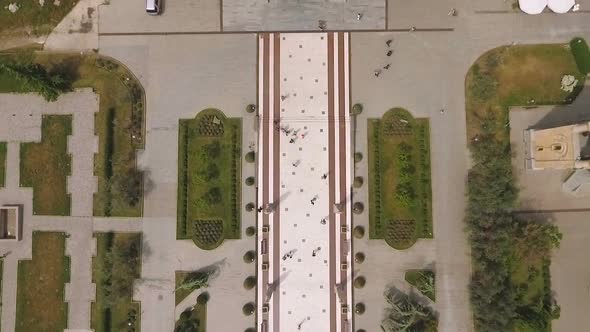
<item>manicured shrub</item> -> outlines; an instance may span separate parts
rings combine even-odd
[[[363,109],[363,105],[359,103],[357,103],[353,105],[351,112],[353,115],[357,115],[362,113]]]
[[[355,262],[361,264],[359,263],[363,263],[365,260],[365,254],[362,252],[357,252],[355,255]]]
[[[246,211],[250,212],[254,210],[255,206],[254,203],[251,202],[247,204],[246,205],[245,207]]]
[[[355,306],[355,313],[359,315],[365,314],[364,313],[366,309],[364,303],[357,303]]]
[[[590,73],[590,50],[586,42],[583,38],[577,38],[571,39],[570,43],[570,47],[575,60],[579,70],[584,74]]]
[[[255,311],[255,307],[254,303],[250,302],[246,304],[245,304],[242,309],[244,315],[248,316],[252,315]]]
[[[364,182],[364,181],[363,177],[359,176],[358,176],[354,178],[353,186],[356,188],[361,188]]]
[[[202,292],[197,298],[197,303],[200,304],[205,304],[209,301],[210,297],[208,293],[206,292]]]
[[[255,261],[256,257],[256,253],[253,251],[249,251],[244,254],[243,259],[245,263],[251,263]]]
[[[364,207],[363,203],[359,202],[355,202],[353,205],[353,212],[356,214],[360,214],[364,211]]]
[[[245,183],[248,186],[250,186],[254,185],[255,181],[255,178],[253,176],[249,176],[251,177],[246,178]]]
[[[360,289],[364,287],[366,283],[366,281],[365,277],[361,276],[359,276],[355,278],[353,282],[353,286],[358,289]]]
[[[250,237],[254,235],[255,235],[256,231],[256,228],[252,226],[248,227],[247,227],[246,231],[246,235]]]
[[[257,283],[257,281],[255,277],[253,276],[249,276],[244,280],[243,287],[247,290],[249,290],[255,287]]]
[[[359,239],[363,237],[365,233],[365,230],[363,226],[356,226],[353,231],[353,234],[355,238]]]
[[[255,160],[255,152],[253,151],[249,151],[245,156],[245,161],[249,163],[253,163]]]
[[[360,162],[363,158],[363,154],[360,152],[356,152],[354,155],[354,162],[356,163]]]

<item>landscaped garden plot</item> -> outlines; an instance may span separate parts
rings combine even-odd
[[[196,304],[192,307],[181,313],[180,318],[176,323],[174,332],[206,332],[207,304],[205,298],[209,296],[207,294],[203,294],[199,296]]]
[[[93,260],[93,281],[96,285],[96,300],[92,305],[92,313],[91,326],[96,332],[119,331],[128,331],[131,327],[135,331],[140,331],[140,304],[132,300],[133,294],[133,286],[135,279],[140,278],[141,262],[141,234],[135,233],[95,233],[97,244],[97,255]]]
[[[196,245],[203,249],[212,249],[220,245],[224,239],[235,239],[240,238],[241,172],[241,119],[233,118],[226,118],[222,112],[212,109],[208,109],[201,112],[193,119],[182,119],[179,123],[178,194],[177,238],[182,239],[192,238]]]
[[[32,255],[32,260],[19,261],[18,268],[17,294],[16,325],[15,332],[44,331],[63,331],[67,326],[67,318],[68,306],[64,298],[65,283],[69,282],[70,274],[70,259],[65,254],[65,248],[66,234],[50,232],[33,232]]]
[[[5,186],[6,170],[6,160],[7,146],[5,142],[0,142],[0,187],[4,187]]]
[[[134,217],[142,215],[143,189],[143,174],[136,169],[136,150],[144,147],[144,112],[145,99],[143,87],[128,69],[115,60],[94,54],[34,53],[32,49],[19,49],[0,54],[0,63],[27,65],[31,63],[39,63],[46,67],[50,73],[60,73],[64,79],[70,81],[73,88],[91,87],[100,95],[99,110],[95,117],[95,132],[99,139],[99,148],[95,160],[95,174],[98,178],[98,191],[94,194],[94,216],[123,216]],[[37,92],[29,86],[24,86],[23,82],[5,73],[0,72],[0,92]]]
[[[405,279],[409,284],[413,286],[421,293],[433,301],[435,301],[435,275],[434,271],[428,270],[408,270],[405,274]]]
[[[42,119],[42,138],[40,143],[22,143],[20,153],[20,187],[33,187],[33,213],[39,215],[70,215],[71,196],[67,191],[67,176],[71,174],[71,156],[67,151],[67,137],[72,133],[72,117],[68,115],[44,115]]]
[[[561,236],[555,226],[539,220],[524,220],[511,214],[518,198],[515,180],[512,174],[509,117],[509,107],[518,105],[563,104],[573,101],[584,83],[585,77],[579,70],[568,44],[509,46],[496,48],[482,55],[469,70],[466,77],[467,136],[472,154],[473,165],[468,176],[468,202],[466,217],[472,249],[472,259],[473,272],[470,290],[472,306],[476,328],[483,330],[510,330],[524,332],[550,331],[551,320],[557,317],[558,309],[552,296],[549,271],[548,267],[552,248],[558,245]],[[578,87],[571,93],[560,90],[563,75],[572,75],[579,80]]]
[[[406,249],[413,245],[418,238],[432,238],[431,186],[430,173],[430,140],[429,124],[427,119],[414,119],[408,111],[400,108],[394,108],[383,115],[382,119],[368,119],[370,202],[370,239],[384,239],[392,247],[398,249]]]
[[[51,31],[74,6],[78,2],[75,0],[60,0],[59,2],[47,1],[42,5],[37,1],[6,1],[2,2],[2,9],[0,12],[0,35],[26,35],[29,31],[34,35],[40,35],[49,34]],[[11,4],[16,4],[17,8],[14,13],[10,11],[8,7]]]

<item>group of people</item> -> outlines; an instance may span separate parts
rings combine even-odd
[[[393,41],[394,40],[390,39],[386,41],[386,44],[388,49],[386,53],[385,53],[387,57],[389,57],[393,54],[393,50],[391,48],[391,44]],[[391,64],[392,63],[389,63],[387,64],[381,68],[375,70],[374,73],[375,77],[379,77],[382,71],[382,69],[388,70],[390,68]]]

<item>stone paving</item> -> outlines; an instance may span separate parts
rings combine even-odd
[[[328,30],[354,30],[385,29],[385,0],[357,0],[353,1],[341,0],[330,1],[316,0],[294,1],[284,0],[223,0],[223,31],[292,31],[296,30],[319,31],[318,24],[320,20],[324,21]],[[360,13],[362,18],[357,18]]]
[[[346,188],[350,188],[350,150],[348,104],[348,33],[315,33],[297,34],[285,33],[281,34],[261,34],[259,38],[259,111],[260,119],[258,173],[263,182],[259,194],[259,265],[258,312],[260,329],[270,331],[348,331],[351,327],[351,311],[343,312],[343,308],[352,308],[350,269],[341,267],[342,263],[350,267],[350,200]]]

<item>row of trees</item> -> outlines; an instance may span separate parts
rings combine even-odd
[[[123,301],[129,301],[133,294],[133,285],[134,279],[139,278],[139,268],[140,250],[138,241],[132,240],[117,239],[113,232],[106,235],[111,238],[107,241],[112,243],[105,256],[101,268],[104,275],[102,285],[104,292],[103,305],[103,309],[107,309]]]
[[[30,63],[21,64],[13,63],[0,63],[0,73],[7,75],[12,78],[21,83],[24,90],[37,92],[48,101],[55,101],[61,93],[71,91],[72,87],[72,81],[66,77],[68,76],[58,72],[48,72],[46,68],[40,64]]]
[[[511,281],[511,274],[515,265],[531,259],[549,259],[551,249],[559,245],[560,235],[556,227],[548,223],[520,219],[514,216],[512,212],[518,193],[514,185],[515,181],[512,172],[510,146],[505,128],[500,128],[498,122],[491,116],[483,122],[482,131],[477,140],[471,144],[473,165],[468,175],[468,203],[466,217],[472,249],[473,273],[470,288],[471,299],[476,328],[480,332],[493,332],[512,331],[515,319],[526,320],[526,317],[518,317],[518,304],[516,300],[517,293]]]

